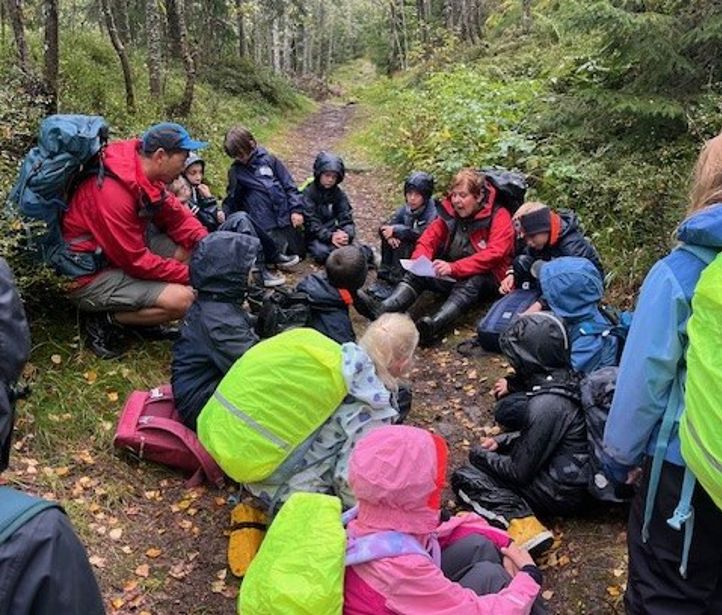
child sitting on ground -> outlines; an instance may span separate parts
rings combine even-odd
[[[404,191],[405,203],[379,229],[379,234],[381,238],[381,265],[378,272],[378,278],[394,285],[400,282],[405,272],[400,265],[400,259],[409,259],[413,251],[417,241],[426,228],[428,224],[436,218],[438,203],[433,199],[434,179],[430,174],[423,172],[412,172],[404,182]]]
[[[561,319],[546,311],[519,317],[500,337],[500,348],[515,371],[514,377],[497,382],[493,390],[498,399],[495,415],[499,422],[520,430],[491,438],[484,438],[479,446],[473,448],[469,456],[472,465],[460,468],[452,475],[452,486],[459,499],[487,519],[505,525],[514,540],[529,549],[542,550],[552,545],[553,537],[534,515],[553,516],[576,513],[586,500],[590,465],[585,419],[581,409],[578,379],[570,365],[570,349],[567,331]]]
[[[227,132],[224,141],[224,150],[233,161],[228,173],[228,184],[227,195],[223,203],[223,210],[227,216],[237,211],[246,211],[255,225],[270,236],[281,254],[299,254],[304,251],[301,230],[304,224],[303,207],[303,198],[295,184],[291,175],[282,162],[258,144],[248,128],[237,126]]]
[[[176,406],[186,426],[194,430],[199,413],[233,363],[258,341],[248,314],[241,306],[245,298],[249,273],[259,250],[259,241],[250,235],[218,230],[203,239],[193,253],[189,266],[190,282],[198,294],[185,317],[179,339],[174,343],[171,368],[171,380]]]
[[[190,189],[190,197],[187,202],[192,212],[210,233],[226,220],[224,212],[218,208],[218,202],[211,194],[209,187],[204,182],[205,161],[193,152],[188,157],[181,177],[186,180]]]
[[[356,339],[349,313],[349,308],[353,303],[357,292],[365,283],[368,271],[366,258],[361,250],[354,246],[345,246],[331,252],[326,261],[324,272],[310,274],[299,283],[296,290],[307,294],[310,304],[310,321],[308,325],[339,343],[352,342]]]
[[[540,591],[542,576],[529,554],[516,546],[505,532],[492,527],[475,514],[458,515],[440,524],[440,505],[446,473],[448,450],[443,439],[419,428],[403,426],[389,426],[376,429],[361,440],[351,454],[349,480],[359,506],[347,515],[353,518],[347,528],[351,550],[355,538],[387,532],[401,532],[413,536],[426,552],[383,557],[346,567],[343,611],[348,615],[377,614],[381,615],[472,614],[510,614],[545,613],[544,608],[536,599]],[[389,542],[388,552],[393,554],[393,543]]]
[[[536,284],[530,268],[536,260],[548,261],[563,256],[575,256],[589,259],[598,270],[603,279],[604,274],[599,255],[589,239],[583,233],[576,215],[570,211],[555,212],[541,202],[526,202],[514,214],[513,223],[518,236],[525,244],[522,249],[518,250],[513,262],[513,266],[502,281],[499,288],[500,294],[507,294],[515,288],[528,288]],[[541,309],[540,304],[529,310]]]
[[[343,160],[334,154],[322,151],[317,156],[313,165],[313,179],[303,191],[307,248],[309,253],[317,263],[323,264],[334,249],[350,245],[355,238],[355,225],[353,221],[351,206],[345,193],[339,186],[345,176],[345,166]]]
[[[419,335],[411,319],[403,314],[388,314],[371,324],[358,343],[348,342],[341,346],[338,366],[328,373],[336,377],[336,369],[340,370],[338,378],[346,394],[327,420],[298,446],[265,478],[256,482],[246,482],[245,487],[258,498],[265,507],[274,508],[282,503],[294,492],[307,491],[338,495],[346,508],[353,505],[354,499],[348,485],[348,464],[350,453],[360,438],[372,429],[395,422],[399,416],[396,398],[400,379],[409,371]],[[262,348],[273,347],[278,336],[262,342],[233,368],[220,384],[199,417],[199,438],[211,455],[233,478],[236,447],[232,444],[237,438],[233,430],[242,433],[248,424],[227,410],[239,391],[246,393],[259,383],[243,382],[243,374],[251,372],[253,366],[243,369],[251,358],[261,363],[264,359]],[[296,379],[300,377],[293,356],[283,356],[284,364],[263,372],[263,389],[282,399],[299,384]],[[296,405],[286,414],[305,413],[303,394],[300,390],[289,403]],[[283,421],[275,419],[275,433],[295,432],[297,425],[284,426]],[[280,334],[294,338],[294,331],[302,337],[311,332],[323,340],[328,339],[313,331],[298,329]],[[305,345],[302,352],[316,352]]]

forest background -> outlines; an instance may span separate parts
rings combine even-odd
[[[138,135],[153,122],[176,119],[212,145],[204,153],[214,194],[223,194],[228,160],[221,148],[224,131],[235,122],[250,126],[260,141],[276,151],[284,136],[318,108],[316,100],[331,98],[338,107],[356,102],[353,125],[340,146],[360,185],[364,170],[381,170],[390,207],[399,203],[402,177],[415,168],[435,173],[439,193],[460,166],[501,166],[525,172],[531,186],[528,197],[577,211],[604,258],[614,302],[628,306],[651,263],[673,245],[673,229],[683,217],[692,165],[702,143],[722,129],[722,2],[715,0],[67,0],[0,0],[0,197],[4,201],[43,116],[53,112],[100,114],[110,122],[113,139]],[[180,481],[162,469],[119,461],[110,443],[119,409],[128,392],[168,381],[169,344],[141,344],[119,362],[103,362],[82,349],[75,311],[62,297],[60,280],[24,257],[22,228],[12,216],[0,217],[0,254],[12,262],[32,323],[33,351],[25,376],[34,389],[31,398],[19,404],[12,464],[2,481],[62,501],[89,552],[111,612],[226,612],[238,583],[226,580],[219,517],[226,518],[224,493],[185,492]],[[579,613],[591,605],[605,605],[600,612],[619,612],[625,564],[623,511],[596,516],[555,527],[559,541],[548,561],[553,611]],[[415,417],[439,429],[454,416],[476,407],[477,418],[457,421],[466,431],[450,439],[462,451],[489,419],[484,383],[505,372],[499,357],[473,369],[450,350],[451,343],[422,355]]]

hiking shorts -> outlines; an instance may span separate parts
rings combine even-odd
[[[95,276],[92,281],[78,289],[70,292],[68,296],[77,306],[81,311],[94,312],[111,311],[136,311],[140,309],[154,306],[161,292],[168,286],[167,282],[148,280],[141,280],[130,276],[120,269],[107,269]],[[172,258],[178,246],[166,235],[156,232],[148,235],[148,246],[154,253],[167,258]]]

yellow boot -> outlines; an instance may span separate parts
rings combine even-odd
[[[554,539],[553,534],[546,528],[541,523],[534,515],[521,518],[515,518],[510,521],[507,532],[513,541],[519,546],[528,551],[533,557],[537,557],[552,546]]]
[[[233,575],[240,577],[244,576],[252,560],[260,547],[266,531],[267,517],[263,512],[247,504],[242,503],[235,506],[231,513],[231,531],[228,546],[228,563]]]

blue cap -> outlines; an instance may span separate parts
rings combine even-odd
[[[207,147],[207,142],[193,140],[187,130],[181,124],[165,122],[150,127],[142,136],[142,148],[145,153],[151,153],[161,148],[165,150],[184,150],[193,151]]]

